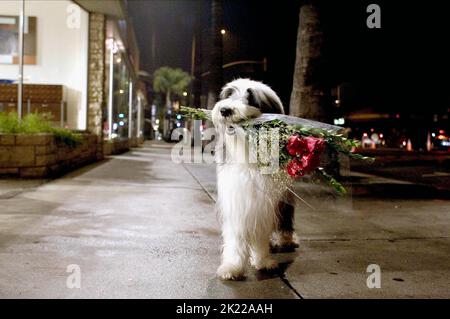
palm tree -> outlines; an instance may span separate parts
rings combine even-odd
[[[171,68],[166,66],[158,69],[154,72],[153,81],[153,88],[156,93],[162,93],[165,97],[165,103],[167,108],[170,109],[172,106],[172,95],[181,96],[183,92],[187,89],[191,81],[191,76],[187,73],[178,68]]]
[[[327,82],[329,75],[327,72],[326,58],[324,52],[324,30],[323,23],[320,12],[320,0],[306,0],[300,8],[299,17],[299,23],[297,39],[296,57],[292,92],[290,102],[290,115],[317,120],[324,122],[330,122],[332,118],[330,88]]]

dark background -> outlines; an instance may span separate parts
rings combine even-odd
[[[329,70],[329,81],[334,84],[349,83],[345,92],[343,104],[348,111],[356,109],[372,108],[380,112],[392,112],[422,114],[449,112],[449,51],[447,43],[449,38],[448,13],[443,1],[412,2],[408,1],[337,1],[327,1],[322,13],[327,40],[327,55]],[[268,69],[263,79],[278,92],[287,107],[291,92],[300,1],[224,1],[224,28],[228,31],[224,38],[224,63],[241,59],[259,60],[266,56]],[[180,67],[189,72],[191,65],[191,44],[195,21],[199,20],[206,31],[210,24],[210,2],[198,0],[163,1],[145,0],[130,0],[128,5],[135,27],[141,51],[142,69],[151,73],[157,68],[164,65]],[[381,6],[381,29],[368,29],[366,25],[366,8],[371,2]],[[152,55],[151,36],[155,35],[155,51]],[[208,40],[205,32],[203,43]]]

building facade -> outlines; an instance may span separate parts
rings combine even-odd
[[[145,89],[139,82],[139,51],[136,41],[133,27],[127,13],[124,1],[116,0],[62,0],[58,1],[38,0],[24,0],[24,49],[23,84],[22,115],[32,112],[46,113],[55,125],[62,126],[73,130],[88,131],[97,135],[104,141],[106,154],[122,148],[135,145],[143,139],[144,125],[144,114],[147,103]],[[18,40],[20,36],[19,18],[22,7],[21,1],[5,0],[0,7],[0,106],[0,112],[18,111],[18,98],[14,99],[19,76],[18,53]]]

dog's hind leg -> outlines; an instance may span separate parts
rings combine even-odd
[[[294,206],[288,203],[280,201],[278,207],[278,219],[277,228],[272,237],[271,246],[273,251],[292,251],[299,246],[297,235],[295,234],[294,227]]]

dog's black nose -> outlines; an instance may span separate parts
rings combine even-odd
[[[227,117],[231,115],[232,115],[233,111],[231,108],[226,107],[222,107],[220,110],[220,112],[223,117]]]

